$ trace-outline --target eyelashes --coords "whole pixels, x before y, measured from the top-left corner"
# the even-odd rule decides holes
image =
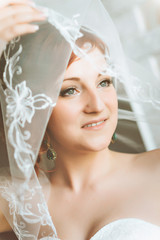
[[[77,94],[75,93],[79,91],[74,87],[70,87],[70,88],[65,89],[60,92],[60,96],[63,96],[61,97],[66,96],[71,96]]]
[[[60,95],[59,96],[65,97],[72,96],[76,95],[80,93],[80,91],[77,87],[73,86],[70,87],[60,91]],[[105,78],[99,82],[97,86],[99,88],[108,88],[112,83],[113,85],[113,79],[111,78]]]
[[[112,83],[113,85],[113,81],[112,78],[106,78],[102,80],[101,81],[98,85],[98,86],[103,87],[109,87]]]

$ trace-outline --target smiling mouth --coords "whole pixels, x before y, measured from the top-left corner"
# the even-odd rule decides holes
[[[89,128],[98,126],[104,123],[107,119],[97,122],[84,125],[82,128]]]

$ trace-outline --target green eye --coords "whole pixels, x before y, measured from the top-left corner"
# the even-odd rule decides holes
[[[102,81],[100,85],[103,87],[104,87],[109,84],[105,81],[103,81],[103,83]]]
[[[74,94],[75,90],[76,89],[70,88],[72,89],[68,89],[66,92],[67,95],[71,95]]]
[[[101,87],[109,87],[112,83],[113,82],[109,79],[104,79],[106,80],[101,81],[98,86]]]
[[[71,96],[76,94],[76,89],[74,88],[67,88],[69,89],[62,90],[60,94],[60,96]]]

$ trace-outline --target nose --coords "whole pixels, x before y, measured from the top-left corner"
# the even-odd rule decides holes
[[[87,113],[99,113],[103,111],[105,107],[105,105],[104,98],[102,97],[97,89],[90,89],[90,90],[86,92],[84,108],[84,112]]]

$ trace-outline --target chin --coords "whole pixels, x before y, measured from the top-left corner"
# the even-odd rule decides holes
[[[95,152],[101,151],[107,148],[108,148],[108,147],[110,144],[110,138],[109,140],[105,139],[105,141],[101,141],[99,140],[93,141],[89,143],[86,143],[84,147],[84,143],[83,145],[83,149],[90,151]]]

